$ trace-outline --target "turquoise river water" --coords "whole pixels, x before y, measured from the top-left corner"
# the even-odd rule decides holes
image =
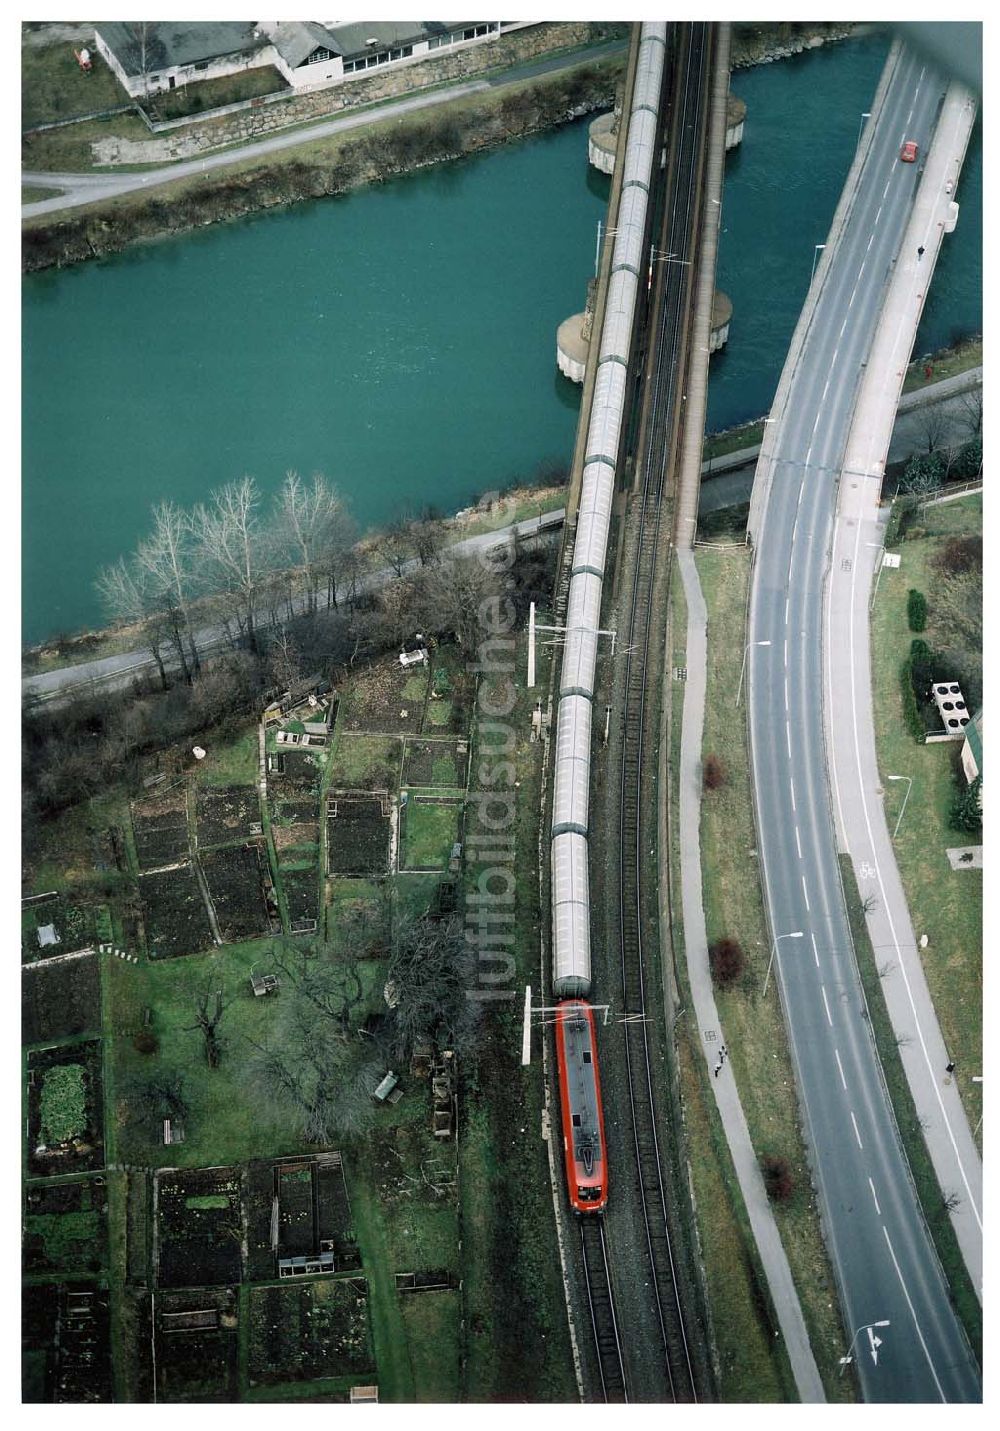
[[[159,241],[121,256],[24,278],[22,287],[23,635],[28,643],[98,622],[102,616],[92,582],[99,567],[131,549],[147,528],[150,504],[165,498],[190,506],[228,479],[251,473],[269,495],[289,469],[325,472],[346,494],[360,527],[377,525],[404,508],[455,510],[480,493],[570,458],[580,395],[554,368],[555,331],[562,318],[582,307],[609,182],[587,168],[585,121],[510,147],[351,194]],[[823,242],[886,52],[887,40],[872,36],[733,76],[733,87],[749,104],[744,144],[728,160],[718,279],[735,303],[729,347],[713,360],[708,427],[723,428],[767,410],[809,278],[814,243]],[[960,228],[946,243],[918,341],[921,352],[981,327],[981,143],[977,132],[960,188]]]

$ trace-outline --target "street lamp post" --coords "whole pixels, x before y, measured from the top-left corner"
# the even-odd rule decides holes
[[[741,669],[736,700],[736,706],[740,706],[741,695],[745,672],[747,654],[751,645],[762,647],[769,647],[772,643],[770,639],[753,642],[748,642],[745,647],[741,664]]]
[[[810,289],[814,278],[818,254],[821,251],[825,250],[826,244],[817,244],[814,248],[814,255],[810,280]]]
[[[907,790],[905,794],[904,799],[893,833],[892,839],[895,840],[897,834],[901,824],[912,785],[912,778],[901,775],[890,775],[886,778],[891,781],[899,781],[903,780],[907,781]]]
[[[853,1336],[846,1356],[839,1358],[840,1368],[838,1375],[843,1375],[843,1369],[853,1361],[853,1348],[858,1337],[862,1331],[877,1328],[884,1328],[890,1325],[890,1319],[881,1319],[868,1324],[863,1324],[856,1329]]]
[[[862,112],[860,121],[857,141],[856,146],[856,153],[860,143],[865,121],[871,117],[870,112]]]
[[[799,930],[777,935],[776,935],[773,941],[767,968],[762,996],[766,998],[767,989],[772,965],[776,952],[778,942],[783,938],[796,939],[800,939],[804,937],[804,931]]]

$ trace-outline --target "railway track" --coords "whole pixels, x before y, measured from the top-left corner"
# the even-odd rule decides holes
[[[632,587],[626,630],[619,819],[620,941],[624,1032],[630,1111],[646,1243],[670,1393],[675,1402],[696,1402],[698,1396],[671,1236],[667,1188],[654,1102],[650,1029],[646,1014],[644,930],[644,865],[649,864],[642,809],[649,802],[644,780],[646,725],[646,682],[661,536],[665,472],[682,401],[678,388],[689,286],[687,280],[698,175],[697,162],[706,69],[707,26],[693,26],[678,58],[678,82],[668,124],[673,133],[674,186],[665,213],[662,236],[665,264],[645,426],[647,437],[637,528]]]
[[[621,1340],[611,1285],[606,1229],[602,1218],[583,1218],[580,1222],[582,1254],[591,1323],[594,1335],[603,1400],[613,1403],[628,1403],[628,1396]]]

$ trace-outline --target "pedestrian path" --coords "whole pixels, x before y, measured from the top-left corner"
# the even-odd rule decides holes
[[[848,437],[839,494],[827,592],[824,649],[827,749],[839,849],[849,853],[866,910],[866,921],[873,948],[891,952],[891,970],[881,983],[913,1102],[965,1264],[980,1299],[983,1269],[983,1203],[982,1164],[953,1075],[955,1051],[947,1050],[922,966],[884,812],[876,749],[871,682],[869,607],[874,574],[883,550],[884,515],[878,507],[881,482],[893,426],[896,403],[939,247],[945,239],[954,189],[975,115],[970,96],[953,84],[949,90],[883,307]]]
[[[812,1404],[826,1399],[791,1273],[751,1140],[736,1083],[727,1057],[710,974],[702,890],[700,841],[701,753],[707,669],[707,614],[692,550],[680,547],[675,553],[684,585],[688,615],[685,686],[679,773],[679,828],[686,833],[681,845],[681,883],[684,944],[690,988],[703,1053],[712,1072],[712,1088],[756,1244],[801,1400]],[[665,684],[670,678],[669,663],[665,664]],[[669,688],[663,698],[669,701]]]

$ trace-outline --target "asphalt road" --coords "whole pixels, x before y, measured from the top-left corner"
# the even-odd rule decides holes
[[[148,649],[138,649],[23,677],[21,685],[22,699],[32,698],[54,706],[86,691],[127,689],[141,676],[156,672],[156,664]],[[464,557],[511,541],[513,537],[526,541],[560,529],[564,515],[563,508],[466,538],[445,547],[444,556]],[[194,634],[199,652],[203,655],[230,645],[230,636],[221,625],[200,627]],[[359,593],[373,590],[396,578],[396,573],[387,567],[363,575],[356,584]],[[164,652],[164,665],[167,670],[179,671],[179,663]],[[417,569],[419,562],[414,558],[403,564],[401,575]],[[293,603],[298,613],[306,610],[306,597],[302,593]],[[258,613],[258,629],[264,624],[259,619],[264,613]]]
[[[24,171],[21,176],[22,185],[63,188],[65,192],[57,197],[22,205],[21,217],[31,217],[108,200],[129,192],[152,188],[248,160],[257,159],[322,138],[424,110],[468,96],[564,69],[588,61],[599,59],[625,48],[626,41],[609,41],[586,50],[549,57],[517,66],[496,75],[356,109],[313,125],[300,126],[259,141],[194,159],[139,172],[56,173],[44,171]]]
[[[828,240],[815,310],[774,435],[763,514],[756,530],[756,555],[748,636],[748,700],[762,867],[774,945],[827,1236],[865,1399],[874,1402],[968,1402],[981,1400],[981,1380],[926,1231],[881,1078],[854,959],[839,871],[825,760],[822,694],[822,603],[837,485],[851,414],[893,261],[913,203],[920,167],[900,164],[897,153],[904,137],[927,149],[945,85],[917,58],[902,51],[889,81],[882,110],[869,121],[864,169],[839,241]]]

